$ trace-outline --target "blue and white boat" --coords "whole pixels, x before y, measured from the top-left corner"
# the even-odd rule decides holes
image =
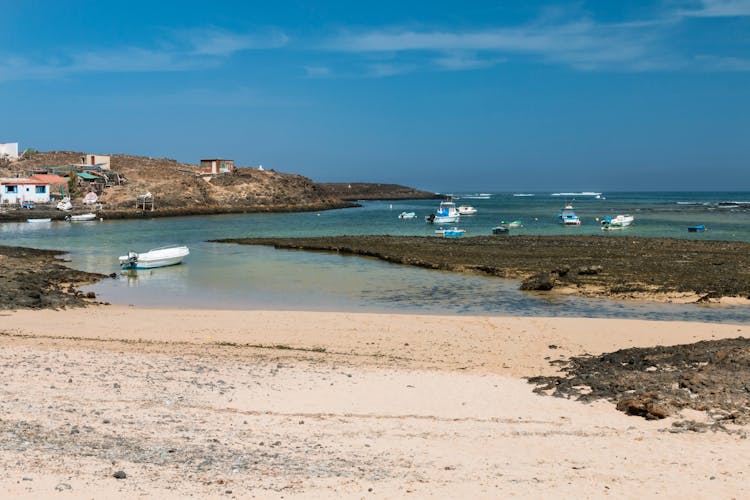
[[[458,221],[460,217],[459,213],[454,202],[450,201],[441,202],[437,211],[435,214],[430,214],[425,220],[430,223],[442,224],[449,223],[454,223]]]
[[[456,227],[452,228],[447,229],[441,228],[435,231],[435,234],[447,238],[460,238],[465,234],[465,230]]]
[[[564,225],[574,225],[576,226],[581,225],[581,221],[579,217],[575,213],[571,204],[567,204],[558,216],[559,221]]]
[[[602,229],[605,230],[612,230],[621,229],[629,226],[634,222],[634,217],[630,215],[622,215],[622,214],[615,217],[607,216],[603,217],[601,221]]]
[[[704,232],[706,229],[704,225],[696,225],[694,226],[689,226],[688,228],[688,232]]]

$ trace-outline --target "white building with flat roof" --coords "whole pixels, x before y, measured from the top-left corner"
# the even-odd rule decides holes
[[[0,158],[6,157],[12,159],[18,159],[18,142],[14,143],[0,143]]]

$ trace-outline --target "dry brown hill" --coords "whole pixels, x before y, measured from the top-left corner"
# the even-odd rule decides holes
[[[262,171],[250,168],[238,168],[235,172],[209,176],[201,176],[196,165],[184,164],[171,159],[116,154],[111,156],[111,170],[120,174],[126,180],[123,184],[106,188],[99,199],[106,209],[122,210],[135,208],[136,197],[148,193],[153,194],[156,210],[213,208],[218,211],[245,208],[249,210],[314,210],[350,206],[308,178],[298,175],[281,173],[271,170]],[[24,175],[37,169],[79,163],[82,153],[65,151],[40,152],[11,164],[0,170],[0,175]],[[73,199],[74,206],[80,200]]]

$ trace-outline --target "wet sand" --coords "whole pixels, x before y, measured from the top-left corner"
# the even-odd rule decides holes
[[[689,496],[739,498],[749,496],[746,430],[739,425],[735,432],[672,432],[675,420],[705,418],[695,410],[654,422],[623,414],[606,401],[586,403],[536,394],[523,377],[558,373],[551,361],[585,353],[598,354],[628,347],[676,344],[748,336],[749,327],[740,325],[596,319],[465,317],[307,312],[166,310],[102,306],[81,309],[3,312],[0,318],[3,388],[0,434],[1,489],[6,495],[61,498],[158,496],[167,498],[202,497],[474,497]],[[112,477],[120,469],[128,476],[122,480]]]

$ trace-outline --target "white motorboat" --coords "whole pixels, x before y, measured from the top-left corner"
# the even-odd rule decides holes
[[[131,251],[126,255],[118,258],[121,267],[125,269],[146,269],[162,267],[180,264],[185,257],[190,254],[187,246],[173,246],[153,249],[140,253]]]
[[[581,221],[579,217],[575,213],[571,204],[567,204],[558,216],[559,221],[564,225],[568,226],[573,225],[577,226],[581,225]]]
[[[66,221],[67,220],[71,222],[79,222],[95,220],[96,218],[96,214],[92,213],[85,213],[87,214],[71,215],[66,217]]]
[[[634,217],[630,215],[621,215],[614,217],[605,216],[601,221],[602,229],[607,230],[621,229],[625,227],[629,226],[634,222]]]
[[[403,211],[405,212],[400,213],[398,217],[400,219],[414,219],[417,217],[415,212],[409,212]]]
[[[444,201],[440,203],[437,212],[426,217],[427,222],[439,224],[452,223],[458,222],[460,215],[453,201]]]
[[[31,218],[27,219],[28,224],[29,223],[47,223],[51,222],[52,219],[50,218]]]
[[[472,206],[466,205],[462,205],[457,208],[458,213],[461,215],[473,215],[477,213],[477,209]]]

